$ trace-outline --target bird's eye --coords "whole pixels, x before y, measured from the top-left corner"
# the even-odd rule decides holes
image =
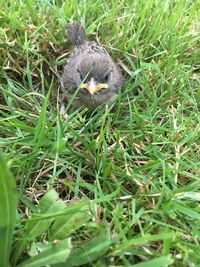
[[[80,79],[83,80],[84,79],[83,75],[79,69],[78,68],[78,72],[80,76]]]
[[[104,78],[104,81],[107,82],[108,82],[109,76],[109,74],[106,74]]]

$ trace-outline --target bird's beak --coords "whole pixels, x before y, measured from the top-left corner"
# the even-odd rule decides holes
[[[92,95],[98,91],[98,88],[94,79],[95,78],[91,78],[90,82],[88,84],[88,88],[87,88],[91,95]]]
[[[82,83],[80,87],[88,90],[91,95],[92,95],[101,90],[101,89],[108,88],[108,84],[104,83],[106,84],[101,83],[103,84],[97,84],[94,78],[91,78],[90,82],[86,84],[84,83]]]

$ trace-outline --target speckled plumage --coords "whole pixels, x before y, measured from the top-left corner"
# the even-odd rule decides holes
[[[73,103],[73,107],[77,107],[84,106],[91,110],[96,108],[99,106],[109,102],[113,102],[117,97],[118,91],[122,87],[123,83],[123,78],[121,72],[108,53],[104,48],[93,41],[91,42],[87,41],[84,28],[77,22],[66,25],[67,27],[66,31],[67,35],[74,47],[74,51],[72,52],[70,56],[67,64],[64,68],[63,74],[61,78],[61,86],[62,92],[61,101],[62,105],[61,109],[63,114],[65,103],[73,96],[77,89],[83,81],[87,83],[92,79],[98,84],[106,83],[108,88],[101,89],[101,90],[91,95],[90,92],[84,89],[80,88],[75,97]]]

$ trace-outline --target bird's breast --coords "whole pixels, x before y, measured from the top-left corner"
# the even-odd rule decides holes
[[[97,107],[102,105],[106,103],[115,101],[117,97],[117,94],[114,92],[106,92],[108,93],[89,95],[80,95],[79,97],[79,101],[90,110],[92,109],[96,109]]]

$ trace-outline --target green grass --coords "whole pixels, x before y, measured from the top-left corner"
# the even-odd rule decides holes
[[[1,1],[0,21],[0,147],[16,181],[19,197],[17,219],[10,260],[12,266],[43,266],[47,264],[54,266],[142,266],[200,266],[200,205],[200,119],[199,112],[200,90],[200,81],[199,68],[192,65],[200,62],[200,5],[198,0],[135,1],[129,0],[115,1],[93,0],[83,1],[35,0],[17,1]],[[85,26],[89,39],[99,41],[121,66],[126,82],[115,109],[100,110],[91,116],[83,109],[71,113],[68,121],[59,115],[58,98],[60,86],[59,79],[70,50],[70,45],[65,35],[65,23],[78,19]]]

